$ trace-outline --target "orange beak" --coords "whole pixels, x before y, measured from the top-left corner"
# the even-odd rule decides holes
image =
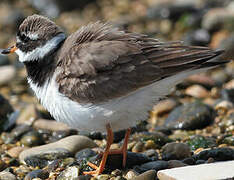
[[[14,53],[18,48],[17,49],[16,45],[13,46],[9,48],[5,49],[4,49],[0,52],[3,54],[7,54]]]

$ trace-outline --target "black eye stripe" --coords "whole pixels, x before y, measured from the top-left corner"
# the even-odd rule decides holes
[[[21,41],[26,42],[27,42],[31,39],[28,37],[23,33],[22,34],[19,32],[17,32],[17,35]]]

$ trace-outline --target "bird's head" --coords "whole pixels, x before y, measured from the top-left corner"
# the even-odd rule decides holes
[[[21,62],[27,62],[34,61],[42,59],[46,56],[55,51],[65,39],[66,38],[65,34],[62,29],[53,22],[47,18],[43,16],[37,15],[33,15],[26,18],[19,27],[18,31],[16,35],[16,44],[13,46],[9,48],[2,51],[2,54],[17,53]]]

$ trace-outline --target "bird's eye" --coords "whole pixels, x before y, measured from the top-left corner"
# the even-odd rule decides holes
[[[21,41],[25,43],[29,41],[31,39],[24,34],[22,34],[19,32],[18,31],[17,35]]]

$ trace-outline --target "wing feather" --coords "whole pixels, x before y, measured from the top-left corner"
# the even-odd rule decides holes
[[[68,38],[60,52],[62,58],[59,59],[58,66],[61,70],[56,80],[59,85],[59,91],[71,99],[81,103],[101,103],[107,101],[111,98],[115,98],[125,96],[134,91],[164,78],[175,75],[180,72],[189,70],[215,66],[224,63],[224,61],[217,61],[213,62],[210,60],[221,54],[223,51],[214,51],[208,48],[204,47],[185,46],[180,42],[168,42],[164,43],[141,34],[123,32],[109,25],[98,22],[84,27],[79,30]],[[67,50],[66,47],[72,47]]]

